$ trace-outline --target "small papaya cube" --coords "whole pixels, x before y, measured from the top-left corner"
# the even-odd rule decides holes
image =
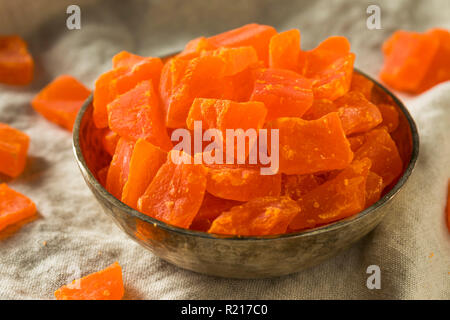
[[[365,193],[365,197],[366,199],[365,203],[365,207],[368,207],[375,203],[380,199],[381,193],[383,190],[383,180],[380,176],[375,173],[371,171],[370,171],[367,177]]]
[[[206,190],[213,195],[220,198],[245,202],[258,197],[269,196],[279,196],[281,191],[281,174],[267,175],[262,175],[259,169],[253,168],[219,166],[215,167],[209,167],[208,169]]]
[[[219,198],[212,195],[206,192],[201,206],[190,227],[190,229],[194,230],[207,232],[211,226],[212,222],[222,213],[229,210],[233,207],[241,204],[241,202]]]
[[[160,58],[156,57],[144,57],[137,55],[131,53],[126,51],[121,51],[112,58],[112,64],[114,69],[122,67],[128,67],[130,70],[134,66],[138,64],[143,63],[148,64],[147,69],[151,74],[160,74],[163,64]]]
[[[172,150],[169,154],[165,163],[161,166],[156,175],[142,196],[138,199],[138,209],[145,214],[157,219],[178,227],[185,228],[189,228],[193,220],[200,209],[206,189],[207,175],[207,170],[202,164],[194,164],[193,158],[186,154],[181,154],[176,150]],[[190,159],[190,163],[175,163],[173,159],[178,157]]]
[[[423,34],[415,32],[401,31],[401,30],[394,33],[383,47],[384,55],[384,64],[380,73],[380,78],[389,85],[395,89],[403,91],[416,92],[425,76],[439,47],[439,43],[433,35],[425,33]]]
[[[186,69],[190,61],[184,59],[178,58],[172,58],[165,63],[161,72],[161,76],[160,80],[159,91],[163,105],[167,106],[169,102],[170,97],[175,89],[178,85],[183,77]]]
[[[348,135],[366,132],[380,124],[383,121],[382,116],[378,108],[374,104],[367,100],[363,94],[359,92],[349,91],[348,93],[334,101],[339,110],[338,109],[339,114],[345,134]]]
[[[282,194],[290,197],[291,199],[296,200],[300,198],[303,195],[311,191],[321,185],[324,181],[324,179],[316,175],[312,174],[308,174],[304,175],[282,175]]]
[[[374,84],[371,80],[364,76],[356,72],[354,72],[352,76],[350,91],[356,91],[362,93],[365,97],[366,99],[370,101],[371,97],[371,95]]]
[[[403,164],[396,145],[389,134],[385,129],[381,128],[382,129],[375,129],[367,133],[365,142],[355,153],[355,160],[362,159],[368,157],[372,162],[371,171],[380,176],[383,180],[383,189],[397,178],[402,172],[403,168]]]
[[[32,57],[28,51],[26,42],[20,37],[16,35],[9,36],[0,36],[0,83],[3,83],[11,85],[25,85],[30,83],[33,78],[34,62]]]
[[[36,207],[33,201],[21,194],[8,187],[8,185],[3,182],[0,186],[0,231],[4,229],[8,226],[31,217],[36,214]]]
[[[34,109],[47,119],[71,131],[73,127],[75,120],[79,110],[91,93],[91,91],[75,78],[69,75],[63,75],[56,78],[36,95],[31,102]]]
[[[210,42],[207,38],[203,37],[199,37],[189,41],[186,45],[183,51],[176,56],[178,58],[188,59],[192,59],[198,57],[202,52],[217,49]]]
[[[222,92],[222,86],[220,81],[223,77],[225,65],[221,58],[213,56],[202,56],[189,61],[183,76],[177,85],[172,90],[169,98],[165,105],[166,117],[166,126],[170,128],[176,128],[185,127],[188,114],[193,101],[196,97],[211,98],[221,98]]]
[[[236,74],[231,76],[227,76],[223,78],[224,83],[223,88],[223,92],[222,99],[226,99],[231,100],[238,102],[248,102],[252,93],[254,86],[256,75],[258,70],[262,68],[262,62],[258,61],[257,63],[250,65],[244,70]]]
[[[243,47],[231,48],[227,48],[223,47],[212,51],[207,51],[203,53],[203,56],[210,55],[218,57],[222,59],[225,65],[224,70],[224,76],[231,76],[243,71],[251,65],[255,65],[258,61],[258,57],[256,52],[254,48],[250,46],[245,46]]]
[[[133,150],[135,143],[131,141],[124,138],[120,138],[118,142],[117,146],[108,171],[106,182],[106,187],[107,191],[111,193],[115,197],[120,200],[122,195],[123,188],[128,179],[129,172],[130,166],[130,162]]]
[[[100,271],[88,275],[56,290],[54,294],[57,300],[121,300],[124,294],[124,288],[122,276],[122,270],[118,262],[117,262]]]
[[[163,112],[160,105],[158,96],[153,88],[151,80],[140,82],[136,87],[118,97],[108,105],[108,109],[109,127],[120,136],[130,140],[145,139],[151,143],[167,151],[172,150],[172,144],[166,132],[163,117]]]
[[[285,69],[295,71],[297,71],[298,67],[298,60],[300,52],[300,31],[297,29],[292,29],[287,31],[279,33],[273,36],[270,41],[269,48],[269,67],[272,68]]]
[[[306,174],[339,169],[343,169],[350,164],[353,158],[353,153],[350,148],[350,144],[346,138],[338,114],[335,111],[319,119],[310,121],[306,121],[299,118],[279,118],[267,124],[268,129],[279,129],[279,172],[287,174]]]
[[[263,60],[267,66],[268,62],[268,51],[270,40],[277,32],[273,27],[265,25],[254,24],[248,24],[236,29],[230,30],[208,38],[209,42],[216,47],[233,47],[252,46],[257,52],[259,60]]]
[[[290,223],[289,228],[293,230],[300,230],[325,224],[339,220],[353,215],[364,209],[365,203],[365,196],[366,182],[371,164],[370,160],[366,158],[359,161],[355,161],[334,178],[329,180],[297,200],[298,205],[303,209]]]
[[[296,215],[300,214],[301,208],[297,203],[288,197],[262,197],[257,198],[238,206],[233,207],[228,211],[223,213],[213,221],[211,227],[208,231],[209,233],[229,235],[246,236],[256,236],[284,234],[289,224]]]
[[[347,138],[350,144],[351,150],[354,152],[360,148],[365,142],[366,138],[365,134],[357,134]]]
[[[163,65],[159,58],[146,58],[146,59],[131,66],[122,66],[109,71],[101,75],[97,80],[95,84],[93,106],[94,104],[94,122],[98,128],[103,128],[108,126],[108,120],[107,105],[120,95],[134,88],[139,82],[147,80],[151,80],[156,89],[159,85],[161,73]]]
[[[113,156],[115,152],[115,149],[120,138],[120,136],[115,132],[109,129],[105,129],[105,132],[102,137],[102,144],[104,149],[109,155]]]
[[[312,84],[311,80],[307,79],[292,71],[280,69],[263,69],[258,73],[250,100],[263,102],[268,110],[267,121],[273,120],[280,117],[300,117],[311,107],[313,100]]]
[[[30,140],[29,136],[22,132],[5,124],[0,123],[0,172],[14,178],[20,175],[24,170],[26,163],[28,149]]]
[[[128,179],[124,186],[122,194],[122,202],[137,210],[137,201],[144,193],[156,174],[158,170],[165,162],[167,158],[167,153],[143,139],[138,139],[133,150],[130,161]]]
[[[338,111],[338,107],[333,103],[333,101],[326,99],[314,99],[312,105],[305,113],[302,117],[303,119],[308,120],[316,120],[332,112],[336,112]]]
[[[429,34],[437,40],[439,44],[437,51],[434,56],[431,63],[418,88],[416,92],[421,92],[425,91],[438,84],[442,82],[450,80],[450,33],[448,30],[435,28],[428,31],[427,34]]]
[[[383,122],[379,125],[381,126],[385,126],[388,130],[388,132],[392,132],[396,130],[399,124],[399,115],[397,110],[394,106],[387,104],[379,104],[377,106],[382,116]]]

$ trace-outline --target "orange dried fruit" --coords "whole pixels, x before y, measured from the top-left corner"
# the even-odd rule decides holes
[[[3,83],[11,85],[25,85],[30,83],[33,78],[34,62],[32,57],[28,51],[26,42],[19,36],[15,35],[9,36],[0,36],[0,83]]]
[[[347,138],[350,144],[351,150],[354,152],[360,148],[365,142],[366,139],[365,134],[358,134]]]
[[[263,197],[261,198],[256,198],[241,205],[233,207],[228,211],[223,213],[215,219],[208,231],[210,233],[229,235],[250,236],[257,236],[281,234],[285,232],[289,224],[292,220],[301,210],[297,203],[288,197]]]
[[[162,69],[161,74],[159,89],[160,96],[164,106],[168,106],[172,94],[179,84],[185,73],[185,71],[190,61],[179,58],[172,58],[165,63]]]
[[[301,76],[293,71],[281,69],[262,69],[257,72],[256,79],[253,92],[250,98],[251,101],[259,101],[264,103],[268,111],[266,122],[281,117],[301,117],[311,106],[313,102],[312,81]]]
[[[98,180],[100,184],[104,187],[106,187],[107,176],[108,174],[109,168],[109,164],[108,166],[101,168],[103,169],[98,170],[97,175]]]
[[[113,69],[124,67],[131,69],[137,64],[144,63],[148,64],[146,69],[152,74],[160,74],[162,67],[162,62],[160,58],[154,57],[144,57],[137,55],[131,53],[126,51],[121,51],[112,58]]]
[[[118,97],[108,105],[108,109],[109,127],[120,136],[131,140],[144,139],[166,151],[172,150],[172,144],[166,132],[161,108],[158,97],[154,89],[151,81],[142,81],[134,88]]]
[[[55,79],[38,93],[31,102],[34,109],[47,119],[71,131],[73,127],[75,120],[79,110],[91,93],[82,83],[75,78],[69,75],[62,75]]]
[[[371,171],[370,171],[367,177],[365,193],[366,200],[365,201],[365,207],[368,207],[377,202],[380,198],[381,194],[383,190],[383,180],[380,176],[375,173]]]
[[[198,57],[201,53],[205,51],[214,50],[215,48],[206,37],[198,37],[188,42],[185,47],[183,51],[176,56],[178,58],[188,59],[192,59]]]
[[[283,175],[282,180],[282,190],[283,188],[282,195],[289,196],[292,200],[297,200],[303,195],[311,191],[321,185],[324,181],[324,179],[316,175],[312,174],[308,174],[304,175]]]
[[[383,121],[382,116],[378,108],[374,104],[367,100],[363,94],[359,92],[349,91],[348,93],[334,101],[335,105],[339,108],[338,110],[340,119],[341,119],[345,134],[348,135],[366,132],[375,127]]]
[[[399,124],[399,115],[397,110],[394,106],[387,104],[379,104],[377,106],[382,116],[383,122],[379,125],[381,126],[385,126],[388,130],[388,132],[392,132],[396,130]]]
[[[54,294],[57,300],[121,300],[124,294],[124,288],[122,276],[122,270],[118,262],[117,262],[100,271],[88,275],[56,290]]]
[[[157,219],[178,227],[188,228],[191,224],[202,204],[206,186],[206,180],[207,170],[202,164],[194,164],[193,158],[186,154],[180,154],[179,151],[173,150],[169,154],[165,163],[161,166],[156,175],[142,196],[138,199],[138,209],[145,214]],[[177,157],[176,153],[182,157],[190,159],[191,164],[183,163],[176,164],[172,160],[173,157]]]
[[[144,193],[156,174],[158,170],[165,162],[167,158],[167,153],[143,139],[139,139],[134,146],[130,161],[129,168],[128,178],[123,188],[122,197],[122,202],[137,210],[137,201]]]
[[[120,138],[120,136],[115,132],[109,129],[105,129],[105,132],[102,137],[102,144],[105,151],[112,156],[114,155],[115,151],[115,149]]]
[[[353,215],[364,209],[365,203],[365,196],[366,182],[371,164],[370,159],[363,159],[359,161],[355,161],[334,178],[329,180],[297,200],[298,205],[300,206],[302,211],[297,215],[293,219],[289,226],[290,229],[295,230],[310,228],[339,220]]]
[[[255,24],[248,24],[236,29],[230,30],[208,38],[209,42],[216,47],[233,47],[252,46],[257,52],[259,60],[263,60],[267,66],[268,62],[268,56],[270,39],[278,32],[271,26]]]
[[[8,226],[16,223],[25,219],[32,217],[36,212],[36,207],[33,201],[21,194],[8,187],[8,185],[3,182],[0,186],[0,231],[4,229]]]
[[[210,167],[208,169],[206,190],[213,195],[220,198],[245,202],[258,197],[271,196],[276,197],[280,195],[281,189],[281,174],[267,175],[262,175],[258,168],[233,167],[220,166]]]
[[[332,112],[336,112],[338,111],[338,107],[333,103],[333,101],[326,99],[314,99],[312,106],[308,109],[302,117],[303,119],[308,120],[316,120]]]
[[[117,146],[108,171],[106,182],[106,187],[107,191],[111,193],[115,198],[121,199],[123,188],[127,181],[130,167],[130,163],[131,157],[135,143],[124,138],[120,138],[118,142]]]
[[[228,48],[223,48],[223,47],[213,51],[207,51],[202,54],[203,56],[207,56],[207,55],[219,57],[223,60],[225,66],[224,69],[223,76],[230,76],[234,75],[243,71],[250,66],[256,64],[258,61],[258,57],[256,52],[254,48],[250,46],[242,46],[244,47]]]
[[[283,32],[279,33],[273,36],[270,41],[269,48],[269,67],[272,68],[285,69],[295,71],[297,71],[298,65],[298,60],[300,52],[300,32],[297,28]]]
[[[366,134],[365,142],[355,153],[355,160],[359,160],[368,157],[372,162],[371,171],[380,176],[383,180],[383,188],[384,188],[393,182],[401,173],[403,169],[403,164],[399,154],[395,143],[389,134],[385,129],[374,129]]]
[[[371,101],[371,95],[374,84],[371,80],[364,76],[356,72],[354,72],[352,76],[350,91],[355,91],[359,92],[363,94],[367,100]]]
[[[28,149],[30,140],[29,136],[22,132],[3,123],[0,123],[0,172],[14,178],[20,175],[24,170],[26,163]]]
[[[299,118],[279,118],[267,124],[268,129],[279,129],[279,172],[287,174],[306,174],[339,169],[343,169],[350,164],[353,158],[353,153],[350,148],[350,144],[346,138],[338,114],[333,112],[319,119],[310,121],[306,121]]]

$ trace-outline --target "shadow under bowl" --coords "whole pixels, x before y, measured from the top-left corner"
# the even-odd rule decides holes
[[[92,96],[85,102],[78,115],[73,132],[73,146],[76,159],[82,174],[88,186],[106,213],[111,216],[120,228],[134,240],[159,257],[179,267],[207,275],[231,278],[250,279],[275,277],[294,273],[315,265],[335,255],[356,242],[376,227],[387,213],[391,213],[395,201],[394,197],[401,191],[412,172],[419,153],[419,137],[415,123],[405,106],[391,92],[369,77],[356,70],[374,82],[373,96],[377,103],[387,103],[395,106],[399,114],[399,128],[391,134],[397,145],[404,164],[403,174],[390,187],[378,202],[352,217],[313,229],[275,236],[241,237],[223,236],[179,228],[160,221],[136,211],[114,197],[100,184],[96,175],[99,169],[109,164],[109,160],[100,147],[101,141],[96,134],[98,130],[92,122]]]

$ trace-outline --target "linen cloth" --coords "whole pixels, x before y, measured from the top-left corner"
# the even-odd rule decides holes
[[[201,35],[210,35],[252,22],[274,25],[279,31],[298,27],[302,33],[302,48],[310,49],[330,35],[343,35],[348,37],[357,56],[356,66],[375,78],[382,64],[381,44],[396,29],[424,31],[432,27],[450,28],[450,2],[446,0],[415,0],[375,1],[381,9],[381,30],[369,30],[366,25],[368,1],[271,1],[267,0],[187,1],[78,1],[81,11],[81,30],[70,31],[66,27],[68,1],[0,0],[0,34],[18,33],[24,37],[36,62],[35,79],[29,87],[0,86],[0,120],[26,132],[31,138],[28,163],[25,172],[17,179],[0,178],[35,201],[39,212],[38,218],[16,231],[0,237],[0,299],[53,299],[54,290],[76,278],[101,269],[117,260],[123,267],[126,299],[428,299],[450,299],[450,235],[445,225],[444,210],[450,167],[450,83],[444,83],[419,96],[400,95],[417,122],[421,140],[421,149],[416,168],[403,192],[395,200],[395,207],[375,230],[345,252],[315,267],[293,275],[267,280],[235,280],[210,277],[183,270],[164,262],[131,240],[105,215],[83,181],[73,156],[71,134],[44,119],[31,108],[30,101],[39,90],[55,77],[62,74],[73,75],[92,88],[96,77],[110,67],[110,58],[121,49],[144,55],[161,55],[181,49],[188,40]],[[381,269],[381,289],[369,290],[366,285],[368,265],[378,265]]]

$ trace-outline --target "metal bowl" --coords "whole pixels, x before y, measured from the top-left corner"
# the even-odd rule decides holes
[[[102,155],[86,151],[96,147],[98,142],[83,138],[89,130],[96,130],[92,122],[92,96],[85,102],[78,115],[73,132],[73,146],[76,159],[85,181],[107,214],[112,217],[119,227],[134,240],[159,257],[179,267],[208,275],[232,278],[266,278],[290,274],[315,265],[335,255],[356,242],[376,227],[385,215],[389,213],[395,202],[395,197],[401,190],[413,171],[419,150],[419,137],[415,123],[405,106],[388,90],[372,79],[375,84],[373,93],[378,101],[390,103],[396,107],[400,116],[400,125],[393,135],[396,140],[404,162],[404,171],[402,175],[381,198],[378,202],[361,212],[349,218],[317,228],[278,236],[240,237],[221,236],[179,228],[165,223],[143,214],[124,204],[113,196],[101,185],[93,174],[92,159],[98,161]]]

